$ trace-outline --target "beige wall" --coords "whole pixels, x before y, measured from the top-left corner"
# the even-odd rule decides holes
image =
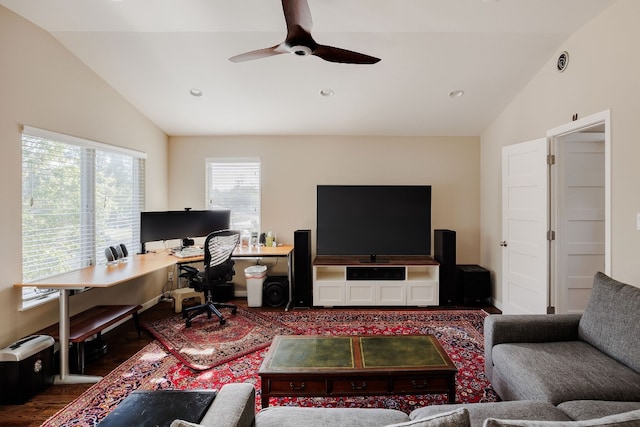
[[[501,147],[508,145],[545,136],[546,131],[569,122],[574,113],[582,118],[611,108],[612,134],[612,275],[619,280],[640,286],[640,231],[636,230],[636,214],[640,212],[640,170],[638,163],[640,148],[638,141],[640,133],[640,78],[640,56],[631,41],[640,40],[640,28],[637,24],[640,14],[640,2],[633,0],[620,0],[570,37],[558,51],[568,50],[570,57],[569,66],[563,74],[555,70],[555,55],[481,136],[481,231],[481,264],[492,271],[494,295],[499,306],[501,302],[501,252],[499,244],[501,237]]]
[[[205,158],[210,157],[260,157],[262,167],[262,217],[263,231],[272,229],[283,243],[293,243],[293,234],[296,229],[312,229],[312,246],[315,251],[316,184],[403,184],[432,185],[432,227],[454,229],[457,233],[457,255],[459,263],[479,263],[479,172],[479,139],[475,137],[424,137],[316,136],[221,137],[169,137],[169,195],[171,208],[180,209],[185,207],[200,208],[205,207]],[[239,266],[235,280],[240,291],[244,285],[243,268]]]
[[[51,302],[37,308],[20,312],[21,291],[12,285],[21,282],[21,125],[27,125],[142,151],[147,153],[147,207],[159,209],[167,206],[167,136],[135,109],[47,33],[0,6],[0,142],[2,149],[0,164],[3,184],[0,188],[0,234],[2,241],[0,251],[0,347],[58,320],[58,302]],[[90,291],[72,298],[71,308],[73,312],[95,305],[97,300],[103,303],[117,303],[121,301],[145,302],[157,295],[167,275],[163,272],[159,275],[104,291]]]

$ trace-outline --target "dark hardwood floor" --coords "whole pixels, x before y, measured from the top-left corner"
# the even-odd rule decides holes
[[[92,384],[74,384],[70,385],[54,385],[34,397],[24,404],[20,405],[0,405],[0,427],[37,427],[87,390]],[[130,320],[103,335],[103,340],[108,343],[109,349],[106,355],[87,362],[85,372],[88,375],[104,376],[126,360],[154,339],[144,328],[139,339],[132,321]],[[164,301],[140,314],[140,320],[153,320],[170,316],[175,314],[170,301]],[[250,309],[261,311],[282,311],[283,308],[260,307]],[[241,307],[247,308],[246,299],[241,298],[233,302]],[[490,313],[499,313],[494,307],[482,307]],[[385,308],[379,307],[375,310],[393,310],[393,308]],[[190,302],[185,302],[184,306],[188,306]]]

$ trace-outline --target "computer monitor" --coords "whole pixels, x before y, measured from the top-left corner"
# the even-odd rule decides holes
[[[191,238],[204,237],[214,231],[226,229],[230,228],[230,210],[226,209],[217,209],[215,210],[192,210],[170,211],[153,211],[141,212],[140,230],[141,252],[145,253],[145,242],[162,241],[177,239],[182,239],[184,241]]]

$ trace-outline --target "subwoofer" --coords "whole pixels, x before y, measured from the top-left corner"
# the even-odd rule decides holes
[[[312,275],[311,252],[311,230],[295,230],[294,235],[293,272],[293,307],[312,307]]]
[[[439,262],[439,305],[446,306],[456,305],[462,299],[457,290],[456,249],[456,232],[452,230],[436,229],[434,232],[434,259]]]
[[[286,276],[268,276],[265,280],[263,286],[263,302],[267,305],[273,307],[278,307],[284,305],[288,300],[288,280]]]

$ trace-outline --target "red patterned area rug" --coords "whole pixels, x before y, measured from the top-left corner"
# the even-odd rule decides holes
[[[206,370],[218,365],[256,351],[268,346],[276,335],[290,335],[296,333],[294,329],[286,326],[279,322],[277,318],[271,318],[265,317],[256,312],[245,310],[239,307],[235,315],[224,313],[227,322],[223,325],[214,319],[208,319],[206,315],[197,316],[192,320],[191,327],[187,328],[181,314],[164,319],[150,322],[141,322],[141,326],[148,330],[162,344],[185,365],[195,370]]]
[[[262,315],[304,334],[336,335],[343,334],[434,334],[459,369],[456,379],[456,401],[464,403],[494,401],[499,400],[484,375],[484,353],[482,329],[486,313],[478,310],[432,310],[306,310],[289,312],[269,312]],[[94,426],[133,390],[188,389],[218,389],[227,383],[244,382],[253,384],[257,390],[256,409],[260,408],[260,381],[257,372],[266,352],[266,347],[203,371],[193,371],[158,343],[153,341],[42,425],[47,427]],[[446,403],[446,395],[420,395],[416,396],[387,396],[312,398],[272,398],[270,405],[290,405],[316,407],[380,407],[398,409],[407,413],[420,406]]]

